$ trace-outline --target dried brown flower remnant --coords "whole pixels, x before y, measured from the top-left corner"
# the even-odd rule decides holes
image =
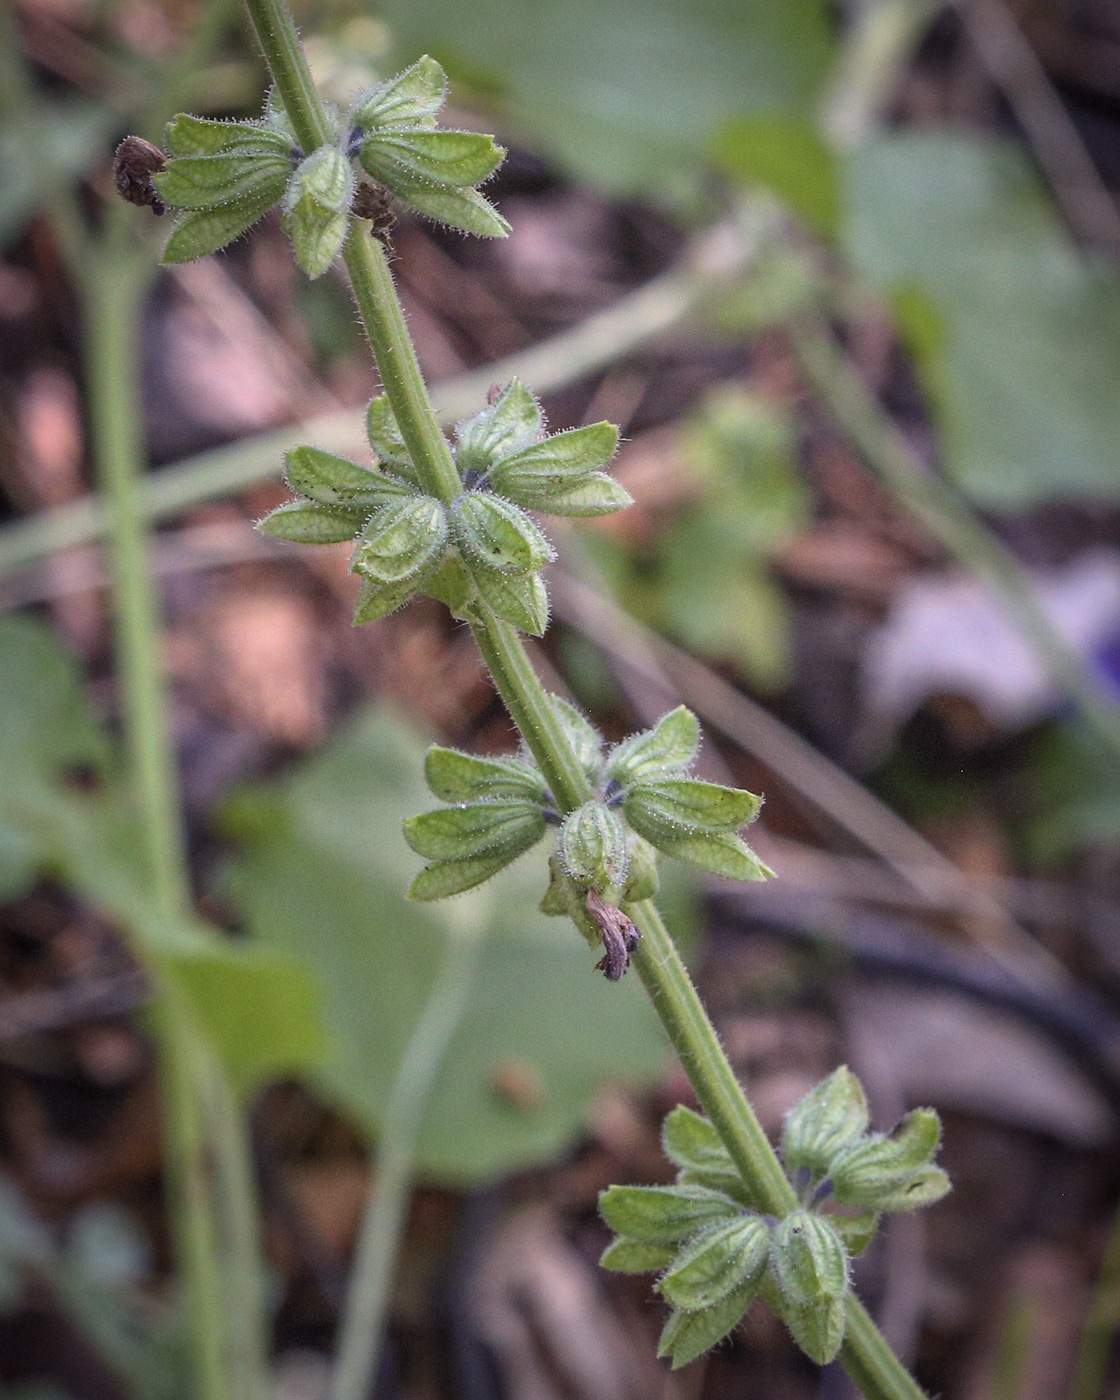
[[[373,234],[384,243],[395,223],[395,217],[391,209],[391,197],[389,191],[382,186],[369,182],[363,182],[358,185],[351,203],[351,211],[355,216],[371,221]]]
[[[618,981],[629,968],[631,954],[637,947],[641,936],[639,930],[625,914],[592,888],[587,894],[587,909],[602,935],[605,952],[603,957],[596,966],[611,981]]]
[[[123,199],[137,206],[150,207],[157,216],[165,213],[165,206],[154,186],[150,177],[166,169],[165,153],[158,147],[139,136],[129,135],[124,138],[117,147],[114,160],[114,177],[117,190]]]

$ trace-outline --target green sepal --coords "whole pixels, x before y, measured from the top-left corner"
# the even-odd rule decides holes
[[[508,855],[503,851],[491,851],[478,856],[457,860],[434,862],[423,869],[413,880],[407,893],[407,898],[424,902],[446,898],[478,886],[512,862],[516,855]]]
[[[471,602],[477,597],[477,588],[473,578],[455,549],[449,549],[438,570],[425,581],[424,588],[426,594],[447,606],[455,617],[462,618]]]
[[[351,570],[377,583],[392,583],[409,580],[418,588],[424,577],[435,569],[443,556],[448,536],[448,522],[442,505],[436,498],[416,495],[382,506],[369,521],[351,560]]]
[[[531,509],[551,511],[553,498],[559,500],[581,484],[603,474],[597,470],[610,461],[617,447],[618,429],[606,421],[559,433],[526,446],[497,460],[489,471],[494,489]],[[629,503],[629,495],[619,487],[625,499],[624,504]]]
[[[656,852],[646,841],[635,833],[630,833],[628,842],[629,862],[623,894],[623,902],[634,903],[655,897],[660,887],[660,882]]]
[[[633,498],[623,486],[605,473],[594,472],[577,478],[571,483],[556,489],[504,489],[503,494],[525,508],[565,518],[598,518],[633,505]]]
[[[504,158],[506,152],[488,135],[463,131],[441,130],[390,130],[376,129],[367,137],[360,148],[360,160],[367,172],[381,184],[403,196],[419,182],[458,187],[477,185],[492,175]]]
[[[425,55],[399,75],[378,85],[357,99],[350,114],[351,123],[363,130],[421,127],[431,129],[447,95],[447,80],[443,68],[429,55]]]
[[[479,564],[488,569],[521,574],[538,570],[554,556],[551,547],[539,529],[519,507],[489,492],[470,491],[460,499],[452,513],[452,530],[461,552],[470,565]]]
[[[291,238],[297,262],[308,276],[314,279],[324,274],[341,250],[348,229],[349,209],[355,186],[355,177],[350,163],[340,150],[332,146],[323,146],[305,158],[291,175],[284,195],[285,228]]]
[[[603,892],[624,882],[629,862],[629,854],[626,828],[618,814],[596,801],[588,801],[564,818],[558,837],[558,850],[565,868],[578,884]]]
[[[602,945],[602,933],[587,908],[585,891],[580,888],[564,869],[558,851],[553,851],[549,858],[550,883],[539,905],[541,913],[552,916],[561,916],[570,918],[589,946],[593,948]]]
[[[162,254],[162,262],[169,265],[189,262],[218,251],[237,239],[262,217],[282,197],[284,181],[280,179],[275,185],[268,183],[262,185],[250,196],[211,208],[187,211],[177,218]]]
[[[371,469],[330,453],[306,445],[285,453],[285,474],[289,485],[294,492],[327,506],[347,508],[366,508],[366,515],[393,499],[416,495],[412,485],[394,476]]]
[[[761,798],[744,790],[695,779],[680,777],[665,777],[644,780],[627,786],[626,803],[641,811],[646,822],[661,828],[710,832],[735,831],[755,820],[761,806]]]
[[[498,616],[520,630],[534,636],[543,636],[548,626],[549,608],[547,592],[543,581],[538,573],[513,574],[473,563],[470,570],[480,596]]]
[[[619,1237],[606,1247],[599,1261],[600,1267],[612,1271],[631,1274],[637,1274],[660,1271],[670,1263],[674,1256],[673,1246],[666,1246]]]
[[[611,751],[606,768],[607,777],[620,783],[623,787],[671,774],[683,773],[696,757],[700,740],[699,722],[691,711],[682,705],[667,714],[652,728],[636,734],[625,740]]]
[[[835,1199],[840,1204],[863,1206],[883,1211],[897,1212],[920,1208],[935,1203],[949,1191],[950,1183],[946,1173],[929,1163],[939,1145],[941,1128],[939,1117],[932,1109],[917,1109],[906,1115],[890,1136],[874,1135],[856,1143],[838,1155],[830,1166],[829,1173]]]
[[[599,1194],[599,1210],[604,1222],[618,1233],[640,1241],[659,1243],[681,1242],[706,1226],[742,1217],[742,1209],[738,1202],[723,1193],[694,1185],[659,1186],[611,1186]]]
[[[415,580],[408,579],[385,582],[364,578],[360,587],[352,623],[356,626],[377,620],[401,608],[415,596],[419,587]]]
[[[535,844],[545,832],[545,820],[538,805],[522,800],[495,800],[486,802],[464,803],[411,817],[404,821],[405,840],[416,853],[434,861],[458,861],[493,852],[503,852],[510,861]]]
[[[827,1175],[834,1159],[839,1153],[859,1140],[869,1127],[869,1113],[865,1094],[857,1077],[845,1066],[840,1066],[821,1083],[808,1092],[790,1111],[785,1120],[781,1141],[782,1156],[788,1169],[807,1168],[816,1178]]]
[[[773,1233],[770,1257],[774,1272],[783,1296],[798,1306],[807,1306],[828,1298],[842,1298],[849,1289],[848,1258],[841,1237],[828,1218],[803,1209],[793,1212],[780,1221]]]
[[[825,1365],[835,1359],[842,1345],[846,1328],[846,1312],[844,1300],[835,1298],[824,1298],[815,1304],[801,1305],[789,1300],[782,1300],[781,1315],[796,1343],[809,1358],[820,1365]]]
[[[672,1370],[676,1370],[696,1359],[724,1339],[741,1321],[758,1290],[747,1283],[742,1288],[734,1290],[712,1307],[696,1311],[673,1310],[664,1327],[659,1340],[657,1356],[670,1358]]]
[[[665,1155],[680,1169],[679,1182],[695,1184],[722,1192],[749,1206],[757,1205],[714,1126],[705,1118],[683,1105],[679,1105],[665,1117],[662,1128],[662,1144]]]
[[[772,877],[774,872],[762,862],[740,837],[732,833],[720,833],[683,832],[678,835],[666,833],[654,838],[649,829],[644,830],[632,822],[663,854],[697,866],[723,878],[737,880],[761,881]]]
[[[692,1237],[682,1249],[658,1284],[659,1290],[675,1307],[689,1311],[711,1308],[732,1292],[749,1292],[750,1298],[758,1290],[768,1260],[770,1231],[765,1220],[756,1214],[707,1229]]]
[[[392,190],[404,203],[437,222],[483,237],[503,238],[509,235],[510,225],[487,200],[473,188],[440,185],[417,178],[409,179],[399,176],[391,184]]]
[[[837,1213],[829,1215],[828,1219],[843,1242],[849,1258],[857,1258],[867,1249],[874,1239],[879,1227],[880,1217],[876,1211],[867,1211],[854,1216],[848,1216]]]
[[[392,467],[395,474],[419,486],[422,482],[402,435],[386,395],[379,395],[372,400],[367,411],[367,436],[374,452],[382,462]]]
[[[167,170],[152,176],[152,182],[166,204],[188,210],[208,209],[234,201],[253,200],[269,195],[266,208],[282,199],[291,171],[291,165],[286,155],[269,150],[258,152],[239,152],[175,158],[168,162]]]
[[[284,503],[255,524],[255,528],[261,533],[271,537],[301,544],[332,544],[355,540],[361,532],[369,515],[367,511],[330,508],[311,501],[300,500]]]
[[[425,774],[428,785],[433,794],[445,802],[458,803],[480,798],[502,797],[517,798],[539,803],[545,800],[546,786],[543,776],[535,766],[518,757],[487,758],[439,746],[433,746],[428,751],[425,761]]]
[[[461,475],[469,472],[486,473],[496,461],[537,440],[543,431],[543,418],[538,402],[519,380],[513,379],[490,405],[456,426],[456,463]]]
[[[575,751],[578,760],[586,775],[594,781],[598,775],[603,740],[599,733],[580,711],[561,697],[549,694],[549,701],[570,745]]]
[[[221,153],[246,151],[277,154],[287,158],[296,144],[284,131],[274,126],[212,120],[181,113],[173,117],[166,127],[165,144],[170,155],[175,158],[217,155]]]

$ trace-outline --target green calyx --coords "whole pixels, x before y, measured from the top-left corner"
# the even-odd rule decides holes
[[[673,1308],[662,1332],[659,1355],[670,1357],[674,1368],[688,1363],[734,1330],[760,1289],[802,1350],[819,1365],[834,1360],[844,1342],[851,1259],[866,1249],[875,1235],[881,1210],[911,1208],[937,1198],[926,1185],[934,1171],[947,1190],[949,1181],[929,1162],[941,1135],[936,1113],[915,1109],[891,1135],[869,1134],[866,1099],[856,1077],[843,1065],[802,1099],[787,1116],[782,1149],[803,1201],[779,1220],[764,1218],[712,1122],[682,1104],[667,1115],[662,1128],[662,1148],[677,1169],[676,1185],[655,1187],[613,1186],[600,1195],[600,1215],[617,1236],[602,1255],[601,1266],[621,1272],[658,1274],[656,1288]],[[619,762],[654,759],[643,735],[614,750]],[[676,711],[661,724],[679,739],[678,753],[688,748],[688,730]],[[855,1215],[835,1208],[838,1204],[872,1206]]]

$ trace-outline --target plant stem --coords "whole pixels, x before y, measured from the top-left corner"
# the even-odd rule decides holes
[[[379,1365],[393,1272],[406,1219],[417,1140],[432,1087],[467,1004],[488,921],[488,900],[476,897],[449,907],[447,936],[436,976],[401,1059],[382,1121],[378,1147],[339,1336],[337,1360],[329,1400],[368,1400]]]
[[[1035,592],[1017,559],[981,521],[946,478],[924,467],[897,429],[864,386],[855,369],[827,329],[813,322],[792,327],[792,346],[802,370],[871,467],[919,521],[952,554],[1003,598],[1005,605],[1048,668],[1052,676],[1097,735],[1115,752],[1120,754],[1120,707],[1098,686],[1039,603]]]
[[[632,910],[644,937],[634,961],[666,1030],[699,1097],[736,1162],[767,1205],[784,1216],[797,1202],[780,1164],[743,1092],[655,907],[645,901]],[[452,462],[413,351],[383,249],[372,240],[365,223],[354,219],[344,249],[354,292],[390,403],[426,490],[446,501],[461,490]],[[591,796],[589,782],[555,715],[516,631],[481,604],[472,628],[496,684],[562,809],[568,812]],[[284,0],[247,0],[283,103],[298,133],[319,131],[316,114],[322,110]],[[844,1355],[870,1400],[921,1400],[921,1393],[857,1301],[849,1308],[851,1333]],[[385,1247],[375,1238],[369,1249]]]

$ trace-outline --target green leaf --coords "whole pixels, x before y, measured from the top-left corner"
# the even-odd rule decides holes
[[[791,1171],[803,1166],[819,1177],[825,1176],[838,1153],[851,1146],[866,1132],[870,1120],[866,1098],[860,1082],[847,1066],[840,1066],[820,1084],[811,1090],[792,1108],[785,1121],[781,1143],[783,1159]]]
[[[621,1237],[615,1239],[602,1254],[599,1261],[600,1267],[612,1271],[636,1274],[659,1271],[671,1262],[675,1252],[672,1246],[665,1246],[632,1240]]]
[[[408,818],[404,824],[404,836],[410,847],[420,855],[433,860],[462,860],[494,851],[504,851],[510,861],[537,842],[545,833],[545,822],[539,806],[522,800],[495,800],[486,802],[460,804]]]
[[[362,165],[378,182],[395,191],[402,185],[407,189],[419,181],[452,186],[475,186],[492,175],[504,158],[506,152],[488,135],[462,131],[408,131],[386,132],[379,130],[368,136],[362,144],[360,158]]]
[[[390,499],[415,495],[411,484],[397,477],[362,466],[342,457],[311,447],[299,447],[285,454],[285,476],[292,491],[327,506],[367,508],[365,514],[387,503]]]
[[[606,1224],[618,1233],[635,1240],[654,1243],[672,1243],[686,1239],[704,1226],[744,1218],[739,1203],[724,1194],[699,1186],[678,1186],[661,1187],[611,1186],[599,1194],[599,1212]]]
[[[369,510],[349,510],[333,509],[311,501],[299,500],[285,503],[271,512],[256,524],[255,528],[265,535],[301,544],[330,544],[356,540],[369,518]]]
[[[185,209],[207,209],[234,201],[261,199],[264,191],[270,192],[268,206],[281,200],[291,172],[290,163],[285,156],[270,151],[259,154],[239,153],[175,158],[169,162],[166,171],[152,176],[152,182],[167,205]]]
[[[236,239],[261,218],[283,195],[284,180],[277,179],[276,183],[264,183],[251,196],[212,208],[185,212],[177,218],[161,258],[164,264],[185,263],[218,251]]]
[[[618,814],[596,801],[589,801],[568,815],[561,826],[558,838],[558,849],[565,869],[579,884],[603,891],[612,886],[620,886],[625,879],[629,858],[626,830]]]
[[[165,139],[166,148],[172,157],[198,157],[245,151],[276,154],[287,159],[295,143],[281,131],[271,126],[211,120],[181,113],[171,119],[166,128]]]
[[[409,902],[403,895],[410,861],[400,821],[424,806],[423,743],[390,716],[364,711],[318,754],[288,771],[274,787],[278,816],[242,838],[240,853],[233,857],[225,888],[252,938],[307,962],[319,989],[329,1034],[326,1060],[316,1074],[318,1091],[371,1134],[377,1132],[401,1057],[433,984],[448,932],[441,906]],[[586,948],[567,925],[537,913],[536,905],[546,881],[544,851],[533,851],[498,875],[492,885],[472,896],[488,929],[463,1019],[441,1066],[416,1141],[419,1178],[469,1186],[552,1158],[580,1135],[593,1096],[611,1077],[646,1084],[662,1073],[668,1046],[636,978],[613,986],[588,974]],[[520,1110],[496,1091],[504,1067],[514,1062],[534,1066],[543,1091],[536,1107]]]
[[[353,625],[358,626],[381,618],[405,606],[418,593],[419,581],[410,577],[392,582],[382,582],[367,578],[363,579],[355,606]]]
[[[452,514],[452,529],[456,542],[469,565],[480,564],[488,569],[517,573],[525,573],[538,570],[554,556],[550,545],[540,530],[518,506],[488,492],[471,491],[461,497]]]
[[[350,568],[376,584],[387,584],[411,580],[413,587],[418,587],[425,574],[434,570],[442,559],[448,536],[446,511],[438,500],[427,496],[413,496],[383,506],[371,518],[353,555]]]
[[[738,1325],[753,1299],[757,1288],[748,1280],[742,1287],[733,1291],[710,1308],[697,1311],[675,1310],[666,1323],[659,1339],[658,1356],[671,1358],[672,1369],[676,1370],[696,1359],[726,1337]]]
[[[833,16],[819,0],[617,0],[607,7],[601,0],[570,0],[563,5],[542,6],[538,0],[483,0],[468,7],[448,7],[443,0],[387,0],[382,12],[403,48],[418,53],[423,46],[437,47],[454,72],[483,74],[501,94],[502,106],[543,150],[558,157],[561,167],[617,193],[665,196],[666,191],[693,190],[706,179],[704,155],[713,132],[728,118],[757,112],[811,116],[829,63]]]
[[[1040,184],[1029,157],[1016,142],[925,130],[883,137],[851,158],[848,245],[861,274],[887,294],[927,299],[938,329],[915,346],[924,383],[935,410],[942,458],[955,480],[980,504],[999,510],[1019,510],[1052,499],[1120,500],[1120,421],[1114,389],[1120,373],[1120,281],[1114,271],[1079,254]]]
[[[418,486],[423,485],[403,438],[386,396],[381,395],[372,399],[367,412],[367,435],[374,452],[382,462],[388,463],[396,474]]]
[[[710,1308],[732,1292],[753,1296],[762,1280],[769,1254],[770,1229],[761,1216],[746,1216],[734,1221],[704,1230],[690,1239],[659,1282],[659,1290],[675,1307],[688,1311]]]
[[[538,402],[519,380],[513,379],[501,392],[492,404],[456,426],[456,462],[461,475],[469,472],[486,473],[496,461],[537,440],[543,431],[543,418]]]
[[[603,741],[602,737],[586,717],[574,706],[560,696],[549,695],[549,701],[556,716],[584,771],[593,780],[598,777]]]
[[[761,808],[761,798],[746,791],[700,780],[676,777],[644,779],[627,787],[624,804],[629,820],[632,808],[646,825],[674,833],[684,830],[735,831],[753,821]],[[631,823],[649,839],[653,839],[635,822]]]
[[[479,798],[515,797],[539,803],[544,801],[546,790],[544,778],[533,764],[514,756],[497,758],[483,757],[434,745],[428,750],[425,760],[425,776],[432,793],[443,801],[457,803]]]
[[[538,573],[513,574],[472,562],[471,571],[481,597],[499,617],[521,630],[535,636],[543,636],[548,626],[549,608],[546,588]]]
[[[784,1296],[797,1306],[807,1306],[828,1298],[842,1298],[849,1289],[848,1260],[841,1238],[828,1219],[807,1210],[796,1210],[780,1221],[774,1232],[770,1256],[775,1275]]]
[[[572,482],[556,489],[541,487],[538,483],[526,489],[508,488],[503,493],[525,508],[567,518],[594,518],[608,515],[633,504],[633,496],[618,482],[603,472],[594,472],[577,478]]]
[[[641,813],[636,820],[624,805],[628,822],[663,853],[729,879],[760,881],[772,877],[773,873],[736,834],[724,832],[689,832],[642,825]]]
[[[735,180],[751,187],[765,187],[789,204],[818,234],[833,235],[839,222],[839,183],[835,156],[822,141],[812,121],[769,114],[731,119],[720,128],[711,150],[721,169]]]
[[[408,890],[408,898],[415,901],[426,902],[443,899],[472,889],[484,883],[510,864],[516,856],[510,857],[503,851],[491,851],[484,854],[455,860],[435,861],[415,876]]]
[[[397,172],[389,186],[404,203],[435,221],[481,237],[502,238],[509,236],[510,225],[485,198],[472,188],[460,188],[441,185]]]
[[[400,74],[378,85],[355,102],[351,115],[352,123],[364,130],[434,126],[436,116],[446,100],[447,80],[442,67],[427,54]]]
[[[842,1299],[826,1298],[815,1304],[801,1305],[785,1299],[781,1306],[781,1315],[798,1346],[818,1365],[825,1365],[835,1359],[843,1342],[846,1326],[845,1304]]]
[[[633,735],[611,750],[607,766],[607,777],[625,786],[686,770],[696,757],[700,740],[699,722],[691,711],[682,705],[667,714],[652,728]]]

